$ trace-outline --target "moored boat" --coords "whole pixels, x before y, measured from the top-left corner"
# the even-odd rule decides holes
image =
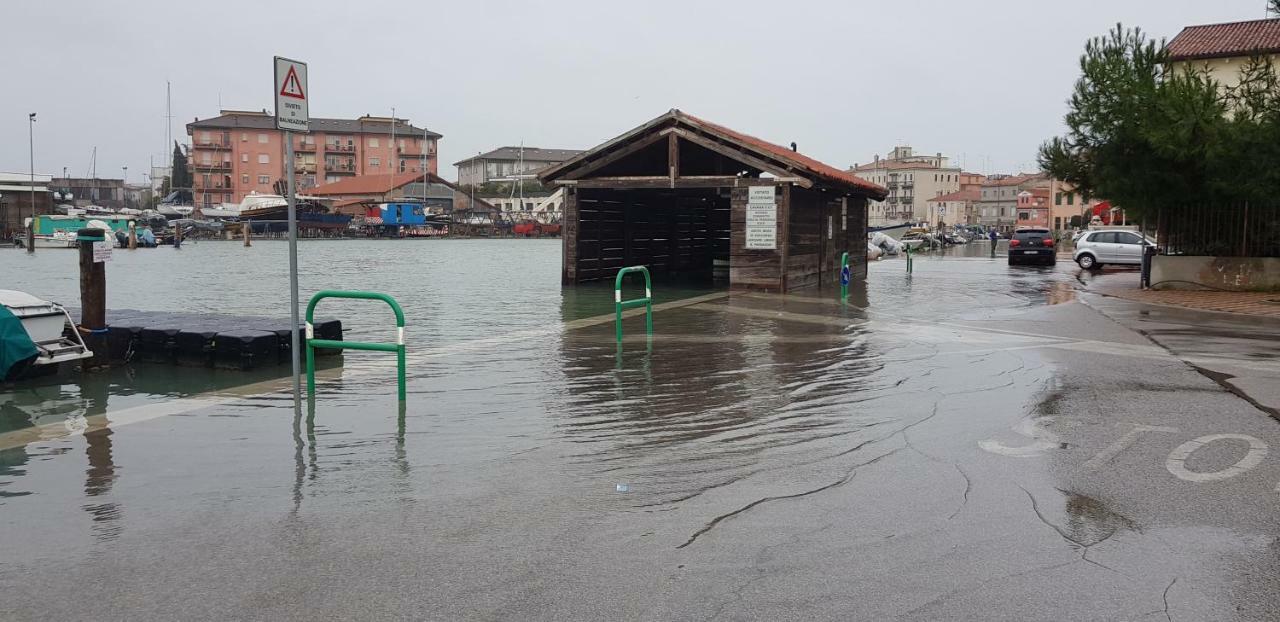
[[[0,315],[0,344],[3,348],[0,359],[4,363],[0,372],[0,380],[13,380],[43,367],[94,356],[74,329],[75,324],[64,307],[55,303],[43,300],[24,292],[13,290],[0,290],[0,304],[5,312]],[[65,330],[68,325],[73,328],[69,331]]]

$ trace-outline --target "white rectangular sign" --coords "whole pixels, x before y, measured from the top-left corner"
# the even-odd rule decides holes
[[[771,250],[777,248],[777,210],[773,186],[751,186],[749,190],[746,212],[745,248],[755,250]]]
[[[753,203],[775,203],[775,192],[773,186],[752,186],[748,188],[748,202]]]
[[[276,123],[277,129],[296,132],[309,132],[309,117],[307,91],[307,64],[276,56],[275,61],[274,82]]]
[[[105,241],[93,242],[93,259],[94,263],[102,263],[111,261],[113,242],[109,240]]]

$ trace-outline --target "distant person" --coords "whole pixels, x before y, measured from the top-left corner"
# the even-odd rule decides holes
[[[994,257],[998,240],[998,235],[995,229],[989,229],[988,234],[989,239],[991,244],[991,256]]]

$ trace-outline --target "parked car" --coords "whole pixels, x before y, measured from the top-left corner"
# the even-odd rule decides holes
[[[1008,265],[1032,263],[1039,263],[1045,265],[1056,265],[1056,251],[1052,232],[1046,228],[1023,227],[1015,230],[1010,238],[1008,250]]]
[[[1080,267],[1088,270],[1097,269],[1105,264],[1140,265],[1145,247],[1154,245],[1153,241],[1131,230],[1091,230],[1077,240],[1073,258]]]

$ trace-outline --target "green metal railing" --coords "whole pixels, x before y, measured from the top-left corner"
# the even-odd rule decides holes
[[[308,397],[315,397],[315,364],[314,349],[319,348],[344,349],[391,352],[397,353],[398,379],[398,397],[401,402],[406,401],[406,352],[404,342],[404,333],[405,321],[403,311],[397,302],[389,295],[373,292],[355,291],[323,290],[315,294],[308,304],[305,317],[306,345],[307,383]],[[313,326],[314,312],[318,302],[326,298],[360,299],[385,301],[391,308],[396,316],[397,334],[396,343],[373,343],[320,339],[315,339]]]
[[[652,311],[652,289],[650,273],[645,266],[633,266],[620,269],[615,280],[615,308],[616,312],[615,329],[617,342],[621,342],[623,338],[622,318],[623,310],[635,307],[644,306],[646,310],[646,330],[649,337],[653,334]],[[643,274],[645,285],[645,297],[623,301],[621,292],[623,280],[625,275],[634,272]]]
[[[848,252],[843,252],[841,260],[841,265],[839,273],[840,290],[841,298],[848,299],[848,290],[851,279],[851,271],[849,263],[849,256]]]
[[[913,270],[913,259],[910,245],[904,245],[904,247],[906,258],[906,270],[907,274],[911,274]]]

